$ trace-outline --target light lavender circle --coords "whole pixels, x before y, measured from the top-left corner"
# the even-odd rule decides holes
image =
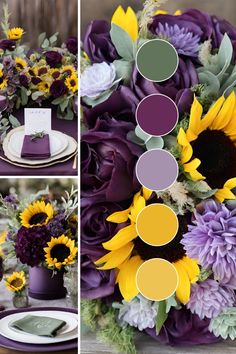
[[[172,186],[175,182],[178,176],[179,171],[177,162],[173,155],[167,151],[162,149],[153,149],[148,151],[147,151],[140,156],[136,165],[136,174],[139,181],[143,186],[151,190],[156,191],[161,191],[166,189]]]

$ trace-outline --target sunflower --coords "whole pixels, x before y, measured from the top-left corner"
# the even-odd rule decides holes
[[[53,78],[55,80],[59,78],[60,78],[61,74],[60,70],[56,68],[50,68],[48,72],[49,72],[49,73]]]
[[[6,279],[6,286],[10,291],[15,292],[19,292],[23,290],[25,286],[26,282],[26,279],[23,271],[19,272],[13,272],[13,274]]]
[[[28,228],[36,226],[46,225],[53,217],[54,212],[53,207],[50,203],[47,203],[47,204],[43,201],[36,201],[28,206],[20,215],[21,222],[22,226]]]
[[[49,93],[51,84],[47,81],[41,81],[37,86],[39,91],[41,91],[45,93]]]
[[[231,190],[236,187],[236,99],[235,94],[233,91],[226,100],[222,95],[213,105],[202,119],[203,110],[202,106],[195,97],[191,108],[189,124],[188,128],[186,132],[180,127],[177,139],[181,149],[181,163],[186,174],[187,172],[194,181],[205,179],[211,188],[216,189],[215,197],[220,203],[227,199],[236,199],[236,195]]]
[[[185,251],[180,243],[183,233],[187,231],[187,223],[183,216],[181,221],[180,219],[178,233],[172,241],[166,245],[159,247],[154,247],[142,241],[138,235],[136,229],[136,220],[139,213],[145,206],[147,201],[153,193],[144,188],[133,197],[133,202],[129,208],[123,211],[117,212],[109,216],[107,220],[116,223],[123,223],[129,220],[130,224],[119,230],[117,234],[112,239],[107,242],[103,243],[103,247],[110,252],[96,261],[95,264],[99,265],[99,269],[106,270],[115,268],[117,271],[117,276],[116,280],[119,285],[120,292],[126,301],[130,301],[139,293],[136,284],[136,274],[138,269],[142,263],[149,259],[156,258],[162,258],[171,262],[176,269],[179,277],[179,282],[176,291],[176,295],[180,302],[187,303],[190,296],[190,288],[191,284],[197,281],[199,273],[199,268],[196,262],[185,255]]]
[[[7,33],[8,39],[13,40],[17,40],[21,39],[24,33],[24,30],[22,28],[18,27],[14,28],[12,28],[7,31]]]
[[[72,74],[71,76],[67,77],[65,81],[65,85],[68,87],[69,91],[73,92],[74,94],[78,89],[78,79],[76,74]]]
[[[19,71],[21,71],[27,68],[27,62],[23,59],[19,57],[16,57],[15,60],[16,65],[16,69]]]
[[[72,74],[76,74],[76,70],[73,65],[64,65],[66,66],[62,66],[60,70],[61,74],[64,75],[71,76]]]
[[[47,262],[48,267],[52,267],[57,269],[59,270],[64,266],[70,265],[74,263],[75,263],[75,259],[78,249],[75,245],[75,240],[72,240],[64,234],[57,238],[52,237],[50,242],[47,243],[48,247],[44,248],[45,254],[46,264]]]
[[[8,80],[5,78],[4,79],[4,74],[2,69],[0,69],[0,90],[3,90],[7,85]]]

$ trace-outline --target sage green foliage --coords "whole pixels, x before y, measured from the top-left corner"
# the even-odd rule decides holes
[[[82,320],[87,327],[93,331],[96,331],[97,337],[98,339],[111,346],[119,353],[130,354],[136,354],[136,351],[134,341],[134,332],[133,328],[129,326],[122,328],[118,322],[117,323],[118,312],[117,310],[102,303],[101,300],[87,300],[83,299],[81,302],[81,312]]]
[[[201,268],[200,273],[198,278],[198,282],[203,282],[207,280],[212,274],[212,271],[210,270],[204,269],[206,268]]]
[[[131,62],[135,60],[136,48],[136,44],[132,40],[129,34],[120,27],[113,23],[111,25],[111,29],[110,33],[111,39],[120,57],[127,61],[131,61]]]
[[[216,317],[212,319],[209,326],[209,330],[217,337],[221,336],[224,339],[228,339],[235,340],[236,338],[236,307],[231,307],[233,308],[227,308],[224,310]]]

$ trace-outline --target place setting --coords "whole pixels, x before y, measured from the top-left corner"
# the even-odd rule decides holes
[[[52,129],[52,110],[49,108],[24,108],[24,125],[14,128],[8,133],[3,141],[3,148],[4,156],[0,156],[1,159],[14,165],[22,167],[34,169],[38,168],[47,167],[65,162],[72,158],[76,158],[77,152],[77,143],[74,138],[62,132]]]

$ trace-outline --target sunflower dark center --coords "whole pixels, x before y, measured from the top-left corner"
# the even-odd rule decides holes
[[[12,286],[16,288],[20,287],[21,285],[22,287],[22,280],[18,278],[11,281],[11,286]]]
[[[0,77],[0,84],[2,84],[4,79],[3,77]]]
[[[29,223],[30,225],[41,224],[45,222],[47,218],[48,217],[46,213],[42,212],[40,213],[35,214],[30,218]]]
[[[72,79],[70,82],[71,86],[74,87],[76,85],[75,80]]]
[[[216,130],[210,130],[208,129],[200,134],[196,140],[192,142],[193,152],[193,157],[200,159],[201,163],[198,170],[206,179],[211,188],[222,188],[224,184],[227,180],[231,178],[236,177],[236,147],[229,137],[225,135],[224,131]]]
[[[56,258],[58,262],[63,262],[70,254],[70,248],[63,244],[57,244],[52,248],[50,252],[51,256],[53,259]]]
[[[23,69],[23,65],[21,63],[17,63],[17,67],[21,69]]]
[[[173,240],[169,243],[163,246],[157,247],[149,245],[143,242],[141,238],[136,238],[134,242],[135,246],[135,250],[136,250],[138,254],[144,261],[153,258],[162,258],[167,260],[170,262],[174,262],[180,259],[182,259],[185,254],[185,252],[182,245],[180,244],[183,234],[187,232],[187,219],[183,216],[178,216],[179,224],[179,228],[177,234]]]

